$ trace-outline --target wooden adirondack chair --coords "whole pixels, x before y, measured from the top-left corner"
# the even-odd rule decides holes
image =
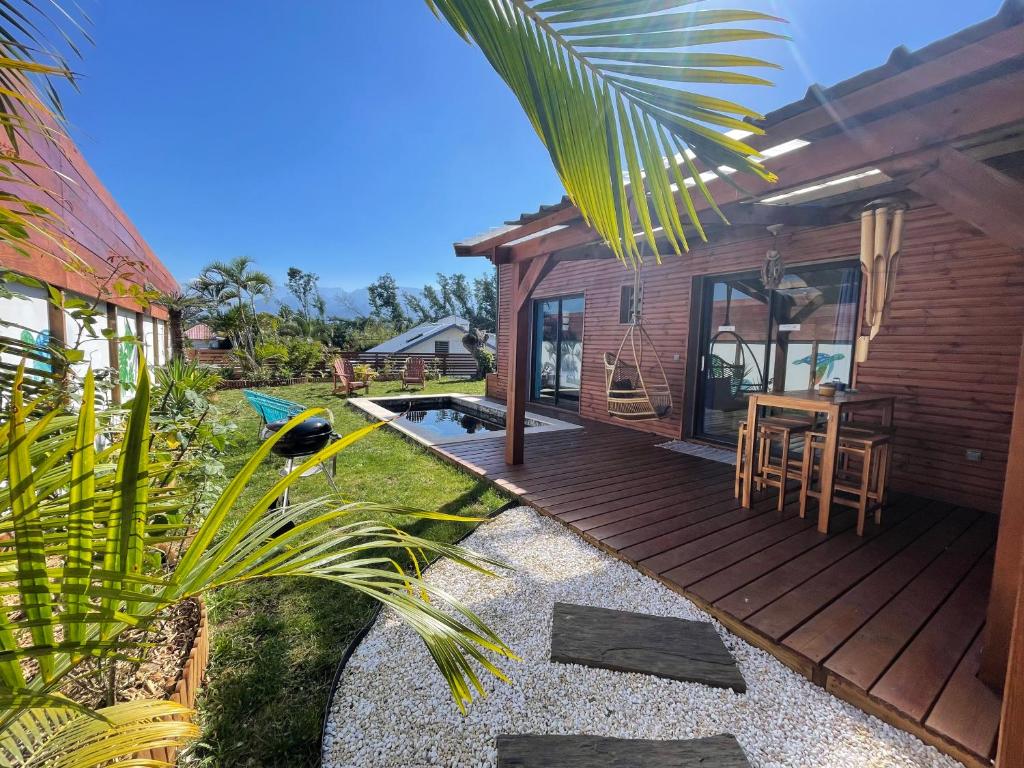
[[[407,360],[401,376],[403,390],[412,385],[417,385],[421,388],[425,387],[426,376],[425,367],[423,359],[418,357],[410,357]]]
[[[368,391],[369,383],[368,381],[357,379],[350,360],[338,358],[333,361],[333,394],[341,393],[348,395],[357,390],[364,389]]]

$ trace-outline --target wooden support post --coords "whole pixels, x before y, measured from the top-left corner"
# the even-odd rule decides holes
[[[156,317],[149,315],[149,321],[151,325],[152,333],[152,348],[151,352],[152,356],[151,360],[151,364],[155,366],[159,364],[159,330]]]
[[[993,574],[979,675],[981,680],[996,690],[1002,687],[1007,669],[1015,607],[1020,599],[1019,573],[1024,561],[1024,346],[1022,346],[1008,456]]]
[[[511,306],[512,326],[509,339],[508,378],[508,387],[506,403],[506,433],[505,460],[507,464],[518,465],[523,463],[524,453],[525,408],[528,393],[528,380],[530,345],[530,299],[535,288],[552,267],[551,254],[544,254],[530,261],[511,265],[513,272]]]
[[[120,378],[118,333],[117,326],[117,313],[115,304],[106,302],[107,330],[111,332],[108,344],[109,367],[114,371],[114,379],[111,394],[113,404],[117,405],[121,404]]]
[[[1017,583],[1015,613],[1011,629],[1011,636],[1006,673],[996,759],[996,768],[1015,768],[1024,764],[1024,560],[1018,565],[1016,579]]]

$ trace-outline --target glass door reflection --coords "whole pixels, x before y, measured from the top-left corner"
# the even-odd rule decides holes
[[[578,411],[580,398],[583,336],[584,302],[583,296],[569,296],[534,301],[533,369],[531,395],[533,401]]]

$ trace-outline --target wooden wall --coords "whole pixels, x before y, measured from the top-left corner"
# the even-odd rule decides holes
[[[24,255],[0,244],[0,266],[31,276],[87,296],[97,296],[97,288],[111,273],[113,264],[121,265],[119,274],[125,275],[124,265],[128,265],[128,277],[123,281],[143,286],[148,283],[158,291],[169,292],[178,289],[178,284],[169,271],[160,261],[121,208],[102,184],[74,143],[65,137],[52,142],[37,134],[20,136],[18,147],[22,158],[37,165],[23,166],[20,171],[31,184],[19,184],[10,191],[46,207],[59,217],[54,234],[73,255],[61,250],[55,243],[40,235],[33,235],[34,252]],[[128,297],[110,296],[112,302],[134,311],[139,306]],[[12,152],[7,136],[0,136],[0,152]],[[167,317],[163,307],[153,306],[153,315]]]
[[[998,512],[1004,478],[1024,315],[1024,255],[1002,246],[932,205],[911,211],[906,218],[903,259],[889,320],[871,346],[870,360],[856,369],[858,387],[899,394],[893,487],[926,496]],[[673,437],[685,434],[690,414],[684,412],[692,278],[759,268],[770,242],[767,237],[739,242],[716,242],[644,267],[644,320],[666,367],[677,405],[669,419],[641,424],[642,429]],[[580,411],[584,417],[607,421],[602,355],[617,348],[625,328],[618,321],[620,287],[632,283],[632,274],[616,261],[560,263],[534,292],[536,298],[582,291],[585,295],[583,386]],[[859,222],[781,235],[780,248],[788,264],[858,258]],[[507,385],[510,267],[499,269],[498,393]],[[964,451],[975,447],[984,453],[982,462],[967,462]]]

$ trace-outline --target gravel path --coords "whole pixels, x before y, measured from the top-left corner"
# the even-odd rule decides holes
[[[788,669],[780,662],[715,625],[738,662],[749,687],[746,694],[650,677],[549,662],[550,613],[555,600],[703,620],[710,619],[689,601],[593,547],[558,524],[522,506],[479,528],[464,545],[507,561],[516,571],[501,579],[483,577],[442,561],[428,570],[427,580],[442,585],[476,612],[524,659],[521,663],[504,662],[512,684],[485,679],[489,695],[472,703],[467,716],[461,716],[418,637],[394,616],[385,612],[350,659],[332,706],[324,750],[324,768],[395,768],[495,766],[494,738],[500,733],[590,734],[626,738],[695,738],[726,732],[736,735],[754,768],[794,767],[821,768],[954,768],[960,764],[909,735],[838,700]]]

